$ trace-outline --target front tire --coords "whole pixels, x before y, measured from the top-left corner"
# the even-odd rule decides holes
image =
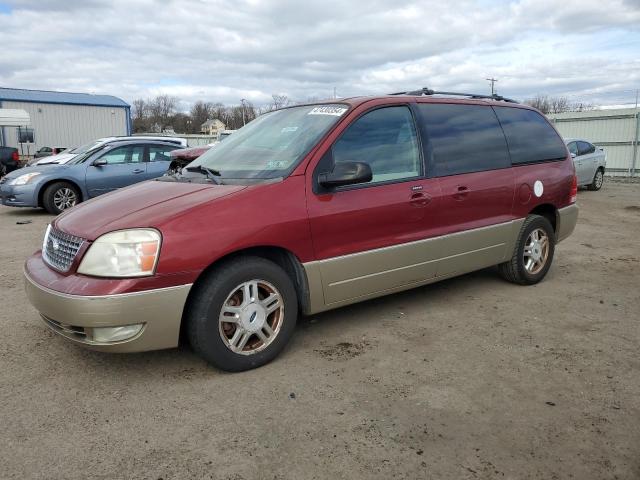
[[[515,250],[510,260],[497,266],[503,278],[513,283],[524,285],[530,285],[538,283],[545,277],[552,263],[555,247],[556,239],[554,230],[550,222],[544,217],[537,215],[529,215],[525,220],[519,233]]]
[[[261,257],[242,257],[224,263],[209,273],[196,288],[186,313],[186,332],[190,343],[195,352],[219,369],[232,372],[243,371],[261,366],[273,360],[287,344],[294,330],[298,313],[298,303],[295,287],[286,272],[276,264]]]
[[[601,189],[604,181],[604,172],[602,168],[598,168],[595,174],[591,184],[588,187],[588,189],[593,191],[597,191]]]
[[[42,201],[43,207],[51,214],[57,215],[81,202],[81,197],[77,188],[68,182],[56,182],[48,186],[47,186],[43,194]]]

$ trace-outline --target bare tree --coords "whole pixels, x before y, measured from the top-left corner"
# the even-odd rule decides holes
[[[565,97],[560,96],[556,97],[552,97],[539,94],[534,97],[525,101],[524,103],[536,108],[545,114],[551,114],[562,113],[572,111],[578,111],[591,110],[595,108],[594,104],[581,102],[571,102]]]
[[[176,114],[177,109],[178,99],[174,97],[164,94],[147,101],[150,119],[153,124],[157,125],[157,126],[161,132],[166,127],[170,125],[171,118]]]

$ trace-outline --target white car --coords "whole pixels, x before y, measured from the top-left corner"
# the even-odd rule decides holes
[[[59,154],[42,158],[37,161],[29,164],[32,165],[55,164],[65,164],[78,155],[110,142],[126,140],[137,140],[141,139],[148,140],[154,140],[165,141],[179,145],[186,148],[187,147],[187,143],[186,139],[175,137],[138,135],[134,136],[104,137],[91,142],[65,151]]]
[[[585,186],[591,190],[600,190],[603,184],[606,165],[606,154],[604,150],[583,139],[565,139],[566,144],[573,159],[577,177],[578,186]]]

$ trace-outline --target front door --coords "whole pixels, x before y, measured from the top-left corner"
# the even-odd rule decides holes
[[[314,170],[314,177],[332,170],[334,164],[341,162],[363,162],[370,165],[373,175],[371,182],[324,191],[316,182],[307,196],[308,209],[314,248],[322,278],[325,304],[331,305],[422,282],[435,275],[435,253],[423,242],[431,236],[438,210],[439,192],[437,179],[425,179],[419,138],[412,112],[408,106],[400,105],[375,109],[356,119],[339,137]]]
[[[86,172],[86,186],[90,197],[94,197],[144,180],[144,175],[146,171],[146,162],[144,162],[144,152],[145,146],[133,144],[131,145],[117,146],[103,150],[99,155],[89,161]],[[94,164],[99,160],[101,165]]]

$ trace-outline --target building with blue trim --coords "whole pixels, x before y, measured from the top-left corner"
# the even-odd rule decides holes
[[[31,155],[41,147],[70,147],[84,144],[101,137],[131,135],[131,124],[130,105],[121,99],[110,95],[95,95],[91,94],[4,88],[0,87],[0,109],[23,109],[30,115],[30,124],[23,127],[0,127],[0,145],[18,148],[22,155]]]

